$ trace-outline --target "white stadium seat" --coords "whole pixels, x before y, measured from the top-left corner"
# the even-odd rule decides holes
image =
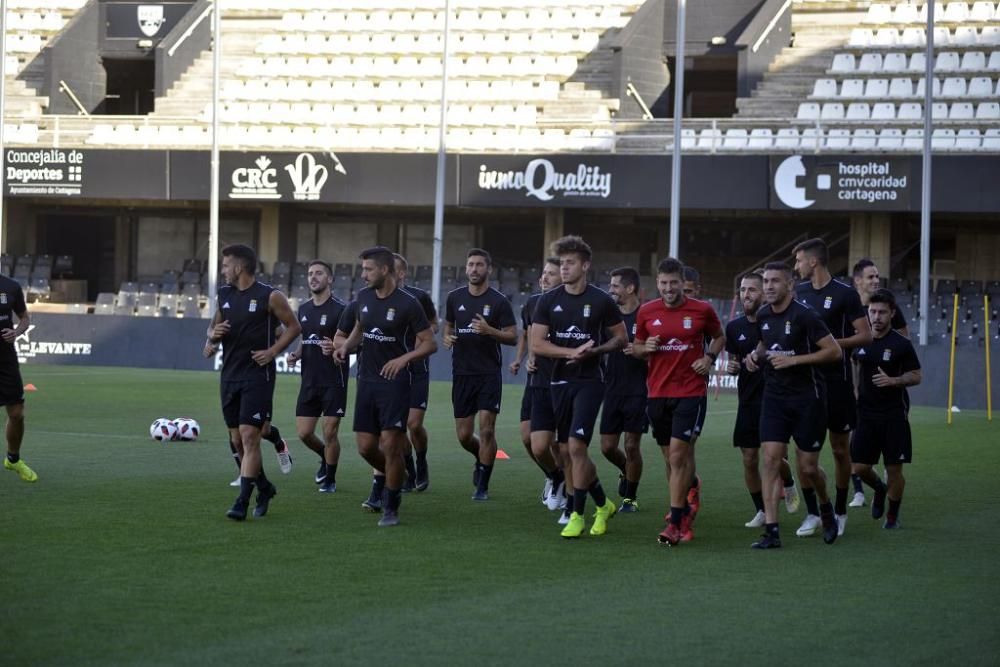
[[[802,131],[800,142],[800,148],[808,150],[815,150],[823,147],[825,135],[823,129],[811,128],[807,128]]]
[[[969,6],[964,2],[948,2],[942,20],[946,22],[955,23],[961,23],[966,21],[969,17]]]
[[[871,113],[870,105],[867,103],[851,103],[848,107],[845,116],[846,120],[862,120],[866,121],[870,119]]]
[[[884,58],[882,68],[882,72],[891,73],[905,72],[907,68],[907,56],[903,53],[888,53]]]
[[[970,103],[962,102],[957,102],[952,104],[948,115],[949,120],[973,120],[975,116],[974,106]]]
[[[923,149],[923,129],[911,128],[905,131],[903,142],[903,148],[907,150],[911,150],[918,151]]]
[[[783,149],[794,150],[799,148],[800,142],[798,129],[792,128],[782,128],[778,130],[774,145],[775,149]]]
[[[923,106],[918,103],[904,103],[899,106],[899,108],[897,116],[898,120],[921,120],[923,116]]]
[[[960,70],[967,72],[976,72],[985,70],[987,61],[985,52],[980,51],[969,51],[962,55]]]
[[[983,46],[1000,46],[1000,26],[989,26],[982,28],[979,37],[979,44]]]
[[[886,121],[895,120],[895,105],[891,103],[878,103],[873,106],[871,117],[872,120]]]
[[[770,150],[774,144],[774,137],[771,129],[763,128],[757,128],[751,130],[747,144],[747,148],[754,150]]]
[[[864,97],[870,99],[881,99],[888,96],[889,81],[886,79],[869,79],[866,83],[864,93]]]
[[[873,3],[868,8],[864,21],[865,23],[874,24],[883,24],[892,21],[893,9],[891,5],[882,3]]]
[[[870,45],[876,47],[886,48],[896,46],[899,40],[899,34],[895,28],[882,28],[877,31]]]
[[[914,95],[913,88],[913,82],[907,78],[893,78],[890,82],[888,97],[893,98],[909,98]]]
[[[987,65],[986,70],[993,72],[1000,72],[1000,51],[993,51],[990,56]]]
[[[932,134],[931,143],[933,150],[949,150],[955,147],[955,130],[948,128],[935,128]]]
[[[926,34],[924,28],[905,28],[903,31],[899,41],[899,45],[909,48],[921,48],[926,46]]]
[[[935,102],[932,106],[932,120],[947,120],[949,117],[949,108],[947,103]]]
[[[992,151],[1000,151],[1000,128],[990,128],[985,131],[982,142],[982,149]]]
[[[976,106],[976,119],[994,121],[1000,120],[1000,103],[992,102],[994,103],[981,103]]]
[[[725,150],[741,150],[747,148],[748,142],[748,132],[744,129],[728,129],[725,134],[721,148]]]
[[[831,68],[831,72],[838,73],[854,72],[856,68],[856,60],[854,54],[844,53],[835,55]]]
[[[827,121],[833,120],[834,121],[843,120],[845,115],[845,109],[843,104],[839,103],[826,103],[821,106],[820,119]]]
[[[815,83],[811,97],[822,99],[833,98],[837,97],[837,84],[835,80],[831,79],[818,79]]]
[[[891,21],[894,23],[905,24],[919,22],[919,12],[916,4],[906,3],[896,5]]]
[[[873,35],[871,31],[866,29],[853,29],[848,42],[848,46],[854,48],[864,48],[870,46],[873,40]]]
[[[934,68],[935,72],[950,72],[959,71],[961,60],[958,52],[939,52],[936,58]]]
[[[820,117],[821,108],[819,104],[813,103],[801,103],[799,105],[796,118],[799,120],[818,120]]]
[[[922,76],[917,82],[916,91],[915,95],[919,98],[923,98],[925,94],[925,80]],[[940,79],[934,78],[932,86],[932,92],[934,97],[941,97],[942,83]]]
[[[978,32],[976,28],[971,26],[961,26],[956,29],[951,41],[951,45],[963,47],[971,47],[978,45]]]
[[[957,134],[954,148],[957,150],[967,150],[978,151],[982,143],[982,137],[979,129],[960,129]]]
[[[861,79],[845,79],[842,84],[840,96],[844,98],[861,98],[864,94],[865,81]]]
[[[866,52],[862,56],[858,66],[858,71],[865,73],[876,73],[882,71],[883,58],[881,54],[877,53],[873,53]]]
[[[879,132],[876,148],[880,150],[897,150],[903,147],[903,133],[901,129],[895,128],[886,128]]]
[[[966,96],[967,84],[965,78],[955,77],[947,77],[942,84],[941,97],[950,98],[960,98]]]
[[[985,77],[974,77],[969,82],[967,90],[965,94],[970,98],[986,98],[991,97],[994,93],[994,88],[992,79]]]
[[[850,144],[851,150],[870,150],[876,148],[877,144],[877,135],[875,129],[859,129],[855,130],[851,139]]]

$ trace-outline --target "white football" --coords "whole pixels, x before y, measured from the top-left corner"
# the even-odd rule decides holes
[[[177,430],[177,439],[185,441],[194,441],[198,439],[200,432],[200,426],[197,421],[191,418],[184,417],[180,417],[173,420]]]
[[[157,441],[163,442],[172,440],[176,438],[178,429],[174,422],[168,418],[159,418],[154,421],[150,427],[150,434],[153,439]]]

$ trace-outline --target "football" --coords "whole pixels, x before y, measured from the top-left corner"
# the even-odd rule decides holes
[[[200,427],[197,421],[191,418],[184,417],[180,417],[173,420],[177,432],[175,438],[185,441],[194,441],[198,439],[200,432]]]
[[[153,440],[163,442],[172,440],[176,438],[178,430],[174,422],[168,418],[158,418],[150,425],[150,434]]]

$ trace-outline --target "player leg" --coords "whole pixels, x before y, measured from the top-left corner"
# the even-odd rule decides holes
[[[489,410],[478,410],[479,432],[479,448],[477,462],[479,472],[477,478],[477,488],[471,499],[475,500],[484,501],[488,499],[488,489],[496,458],[498,447],[495,436],[496,420],[497,414]]]
[[[279,467],[283,474],[287,474],[291,472],[293,463],[289,448],[286,441],[282,437],[278,428],[268,420],[263,426],[261,430],[261,438],[269,442],[273,445],[279,465]]]
[[[360,455],[373,469],[373,479],[369,496],[362,504],[362,509],[376,513],[382,512],[382,497],[385,484],[385,459],[379,448],[379,440],[381,429],[379,418],[378,387],[368,382],[359,382],[354,413],[353,426],[356,436],[357,448]]]
[[[221,405],[224,421],[227,427],[231,452],[238,471],[238,476],[230,483],[230,487],[240,487],[240,471],[242,467],[243,446],[239,431],[239,421],[240,395],[234,383],[228,383],[222,382],[220,386]]]
[[[851,465],[850,449],[851,431],[855,428],[857,420],[856,399],[853,388],[845,382],[837,381],[831,383],[827,388],[827,421],[835,467],[835,513],[838,524],[839,535],[843,535],[847,521],[847,506],[850,487]]]
[[[766,516],[764,510],[764,502],[762,482],[760,471],[760,447],[741,447],[743,465],[744,481],[755,508],[755,516],[744,525],[749,528],[760,528],[765,524]]]
[[[781,484],[780,469],[783,461],[787,454],[787,444],[779,441],[765,441],[760,445],[763,452],[763,466],[761,480],[765,520],[765,532],[758,541],[754,542],[751,547],[755,549],[769,549],[781,547],[778,512],[778,503],[781,496]]]
[[[692,509],[688,502],[688,495],[691,485],[692,476],[690,470],[690,443],[672,436],[663,450],[669,466],[668,480],[670,503],[670,511],[668,525],[661,535],[661,542],[672,546],[680,542],[689,540],[690,523],[692,514]]]
[[[7,419],[5,431],[7,446],[7,452],[4,467],[8,470],[18,473],[21,479],[27,482],[37,482],[37,475],[20,457],[20,451],[24,433],[24,402],[20,401],[6,404]]]
[[[240,473],[242,466],[243,447],[238,427],[231,428],[227,428],[231,453],[237,468],[238,475],[230,484],[231,487],[240,487]]]
[[[884,526],[887,529],[894,529],[900,527],[899,516],[903,494],[905,487],[906,481],[903,475],[903,464],[886,464],[886,468],[888,483],[888,509]]]
[[[319,416],[302,416],[297,410],[297,415],[295,420],[297,435],[301,442],[314,452],[318,451],[322,457],[324,447],[323,442],[315,435],[315,430],[319,420]],[[321,461],[321,466],[315,476],[316,483],[321,483],[325,475],[324,462]]]
[[[643,469],[643,462],[640,445],[642,436],[641,432],[624,431],[625,467],[625,480],[623,500],[619,511],[629,513],[638,511],[638,503],[637,492]]]
[[[325,416],[322,421],[322,426],[324,449],[324,459],[323,478],[319,489],[320,493],[332,493],[336,491],[336,475],[341,449],[339,438],[339,429],[341,418],[336,416]]]
[[[827,476],[819,465],[820,450],[803,450],[800,442],[796,440],[798,446],[797,453],[797,462],[800,478],[805,485],[807,479],[819,500],[819,509],[820,517],[823,528],[823,540],[828,544],[832,544],[838,536],[838,523],[834,514],[834,508],[827,492]]]
[[[619,447],[621,436],[624,426],[623,397],[606,395],[601,412],[600,432],[601,436],[601,451],[605,458],[619,470],[618,485],[618,493],[620,497],[626,498],[625,487],[626,457]]]
[[[406,437],[406,428],[405,424],[409,408],[409,387],[405,391],[391,390],[383,391],[379,401],[379,416],[381,427],[379,446],[385,461],[385,488],[383,498],[384,513],[378,525],[382,528],[399,524],[398,514],[401,501],[401,494],[406,474],[403,453]]]

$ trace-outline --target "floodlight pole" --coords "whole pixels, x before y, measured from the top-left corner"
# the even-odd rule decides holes
[[[434,220],[432,250],[433,248],[431,297],[440,312],[441,304],[441,271],[443,260],[443,227],[446,168],[447,101],[447,90],[448,74],[450,1],[444,0],[444,15],[440,111],[439,134],[437,163]]]
[[[669,256],[679,259],[679,237],[681,185],[681,141],[683,108],[684,104],[685,30],[686,0],[677,0],[676,28],[675,67],[674,75],[673,144],[671,179],[670,204]]]
[[[220,164],[219,139],[219,110],[221,51],[221,9],[219,0],[214,0],[212,23],[213,43],[212,41],[213,59],[212,90],[212,125],[210,199],[210,223],[208,256],[206,264],[208,275],[208,315],[213,318],[216,301],[219,254],[219,198],[220,194],[219,179]]]
[[[919,346],[926,346],[928,342],[930,271],[931,194],[932,186],[932,134],[934,63],[933,53],[934,41],[934,20],[935,2],[926,3],[927,12],[925,64],[924,129],[922,156],[921,223],[920,252],[919,318]]]
[[[7,5],[6,0],[0,0],[0,253],[6,248],[6,231],[4,223],[5,210],[4,204],[5,183],[4,185],[5,155],[4,130],[5,106],[6,53],[6,33]]]

